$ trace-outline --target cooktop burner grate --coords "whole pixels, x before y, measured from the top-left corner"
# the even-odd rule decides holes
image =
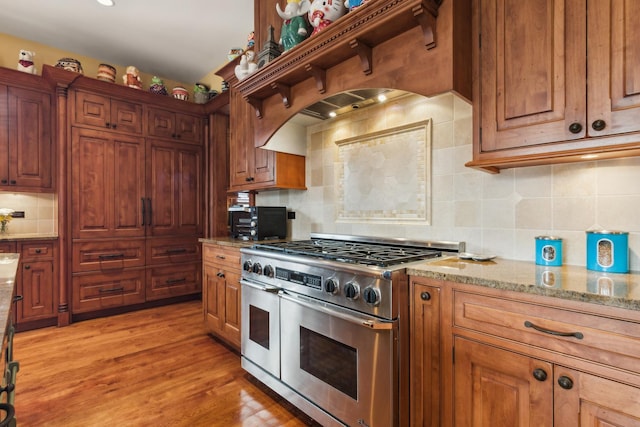
[[[311,240],[254,244],[255,249],[284,253],[294,255],[308,256],[348,263],[386,267],[441,256],[441,252],[436,250],[417,247],[343,241],[316,239]]]

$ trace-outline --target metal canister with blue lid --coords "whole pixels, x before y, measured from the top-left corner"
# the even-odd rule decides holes
[[[587,237],[587,269],[589,270],[616,273],[628,273],[629,267],[628,232],[618,231],[594,230],[586,231]]]
[[[536,265],[555,266],[562,266],[562,238],[553,236],[536,236]]]

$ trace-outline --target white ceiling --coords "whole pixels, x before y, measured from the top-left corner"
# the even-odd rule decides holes
[[[227,61],[227,53],[231,47],[246,47],[248,34],[253,30],[253,12],[254,0],[115,0],[115,7],[103,7],[94,0],[0,0],[0,32],[121,66],[134,65],[143,72],[187,83],[195,82]]]

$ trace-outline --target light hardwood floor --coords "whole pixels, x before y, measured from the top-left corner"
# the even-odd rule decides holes
[[[174,426],[179,427],[284,426],[291,427],[311,425],[311,421],[265,388],[241,369],[238,355],[209,336],[204,329],[199,300],[81,322],[62,328],[49,328],[19,333],[15,337],[15,357],[20,363],[16,389],[16,410],[18,427],[101,427]]]

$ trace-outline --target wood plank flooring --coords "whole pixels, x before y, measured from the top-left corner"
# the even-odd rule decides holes
[[[15,357],[20,363],[16,389],[16,410],[18,427],[103,427],[173,426],[178,427],[286,426],[291,427],[314,425],[312,421],[255,380],[241,368],[239,356],[205,333],[199,300],[109,317],[78,322],[63,328],[49,328],[18,333],[15,337]]]

